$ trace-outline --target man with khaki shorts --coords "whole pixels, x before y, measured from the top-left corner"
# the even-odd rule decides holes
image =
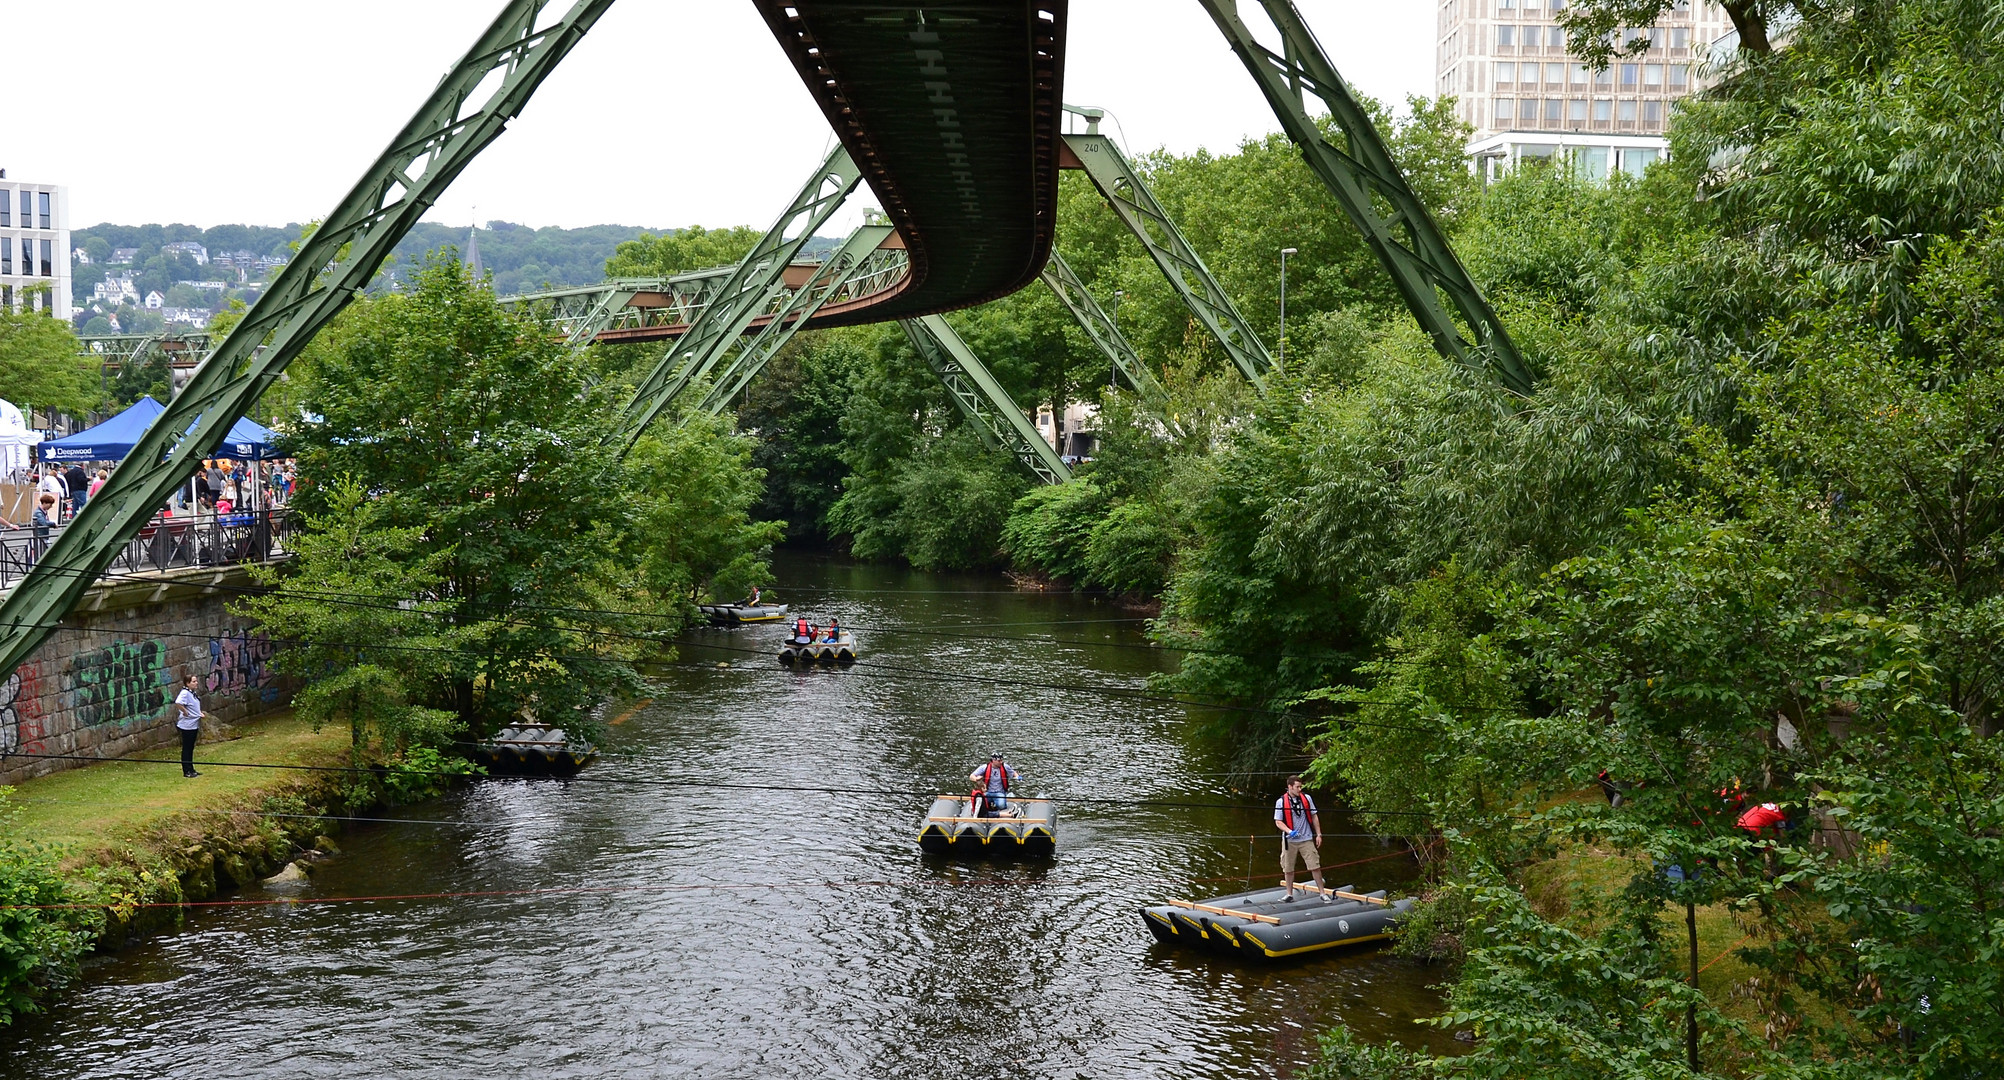
[[[1294,902],[1294,870],[1297,859],[1309,870],[1325,904],[1332,899],[1324,887],[1319,858],[1319,848],[1322,842],[1322,832],[1313,799],[1305,793],[1302,779],[1298,774],[1287,777],[1287,792],[1276,802],[1274,819],[1277,827],[1283,834],[1280,862],[1282,877],[1288,893],[1282,902]]]

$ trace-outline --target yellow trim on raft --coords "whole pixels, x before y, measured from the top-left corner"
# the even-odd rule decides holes
[[[1266,956],[1275,958],[1307,952],[1372,941],[1388,939],[1394,936],[1390,932],[1345,939],[1319,944],[1278,951],[1268,948],[1249,935],[1247,939],[1254,942]]]

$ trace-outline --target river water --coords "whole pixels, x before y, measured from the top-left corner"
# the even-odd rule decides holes
[[[771,658],[779,627],[704,632],[660,678],[664,691],[611,728],[615,752],[573,782],[494,780],[341,834],[342,853],[291,896],[418,898],[201,909],[176,933],[96,962],[50,1012],[0,1030],[0,1078],[484,1076],[591,1077],[1286,1077],[1315,1057],[1315,1033],[1341,1021],[1370,1039],[1451,1048],[1414,1018],[1437,1011],[1441,973],[1374,948],[1262,969],[1157,946],[1136,914],[1143,904],[1241,889],[1252,835],[1256,873],[1272,872],[1274,777],[1257,793],[1235,792],[1180,705],[1123,699],[1082,686],[1138,688],[1167,661],[1145,645],[1134,613],[1074,596],[1011,592],[994,578],[927,574],[792,556],[781,561],[782,597],[817,618],[835,614],[856,629],[864,661],[850,670],[785,671]],[[913,839],[930,791],[965,790],[967,771],[998,749],[1060,807],[1059,855],[1048,862],[963,864],[920,854]],[[1330,835],[1324,863],[1364,860],[1331,881],[1378,888],[1411,879],[1412,863],[1372,837]],[[789,793],[787,787],[864,788],[874,793]],[[1328,815],[1328,834],[1357,833],[1345,815]]]

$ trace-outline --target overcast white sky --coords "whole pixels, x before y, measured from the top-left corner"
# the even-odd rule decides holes
[[[497,0],[96,0],[34,6],[35,41],[59,44],[65,65],[0,131],[0,167],[13,179],[67,184],[72,228],[98,223],[285,224],[325,215],[500,6]],[[740,0],[627,0],[615,5],[545,84],[510,130],[463,174],[427,218],[456,223],[500,219],[536,226],[768,224],[833,144],[825,122],[751,5]],[[1109,108],[1128,149],[1227,150],[1278,125],[1201,6],[1191,0],[1072,0],[1065,100]],[[1360,92],[1394,102],[1429,89],[1433,74],[1432,0],[1297,0],[1338,67]]]

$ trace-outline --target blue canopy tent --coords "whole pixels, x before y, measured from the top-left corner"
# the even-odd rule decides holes
[[[239,419],[226,434],[220,445],[211,456],[254,461],[262,461],[270,452],[277,439],[276,433],[245,416]]]
[[[131,451],[152,421],[165,410],[165,406],[148,395],[103,423],[60,439],[45,440],[37,446],[38,460],[45,462],[76,462],[122,460]]]

